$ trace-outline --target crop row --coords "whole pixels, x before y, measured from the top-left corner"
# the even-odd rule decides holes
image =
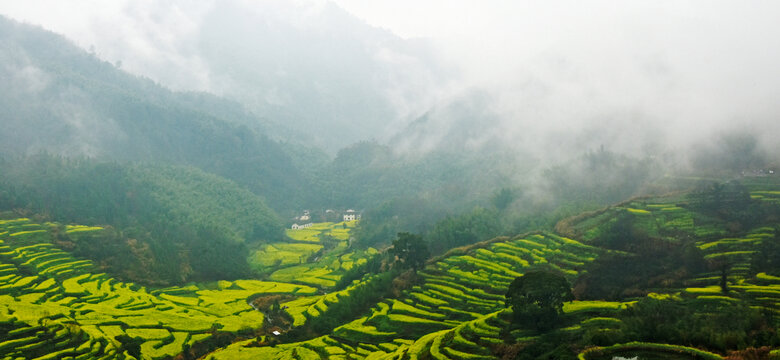
[[[289,296],[314,295],[318,289],[302,285],[251,280],[225,281],[208,286],[194,285],[149,291],[145,288],[131,283],[120,282],[104,274],[94,272],[96,268],[89,260],[79,260],[53,246],[51,240],[50,226],[33,224],[26,218],[0,222],[0,319],[12,319],[20,328],[46,325],[44,329],[35,330],[43,337],[39,342],[29,335],[22,340],[3,343],[1,354],[15,354],[35,348],[45,358],[113,358],[126,356],[116,351],[124,346],[119,339],[134,338],[141,340],[140,350],[143,357],[152,359],[172,357],[199,342],[208,340],[215,332],[237,332],[262,326],[264,314],[253,309],[247,300],[260,294],[285,294]],[[59,335],[64,327],[73,333],[67,338],[79,343],[69,347],[70,352],[61,352],[60,338],[48,336],[52,331]],[[101,229],[74,226],[65,228],[77,235]]]
[[[354,250],[350,248],[349,235],[356,222],[343,222],[341,223],[317,223],[309,228],[297,230],[287,230],[288,241],[262,245],[259,249],[255,250],[250,258],[252,265],[260,271],[270,273],[269,279],[275,281],[296,283],[326,289],[332,288],[338,284],[345,272],[364,263],[377,253],[376,249]]]
[[[673,241],[683,236],[706,237],[712,237],[723,236],[726,232],[722,223],[698,214],[687,208],[687,200],[677,197],[659,197],[659,198],[636,200],[603,210],[596,214],[562,222],[564,232],[581,239],[587,243],[602,237],[621,216],[631,216],[633,224],[651,237]]]
[[[483,346],[488,342],[497,341],[501,320],[495,315],[504,310],[504,295],[509,283],[531,266],[555,268],[573,279],[598,254],[598,250],[573,240],[550,234],[539,234],[526,237],[488,243],[447,256],[419,271],[420,285],[405,291],[399,299],[390,299],[380,302],[365,316],[336,328],[329,335],[304,342],[266,347],[255,347],[256,342],[238,343],[211,355],[213,359],[234,359],[244,357],[317,359],[337,358],[368,359],[402,357],[406,354],[416,354],[422,357],[443,358],[491,358]],[[287,303],[297,311],[288,310],[298,326],[326,311],[329,302],[340,301],[336,293],[319,297],[298,299]],[[619,306],[614,303],[592,302],[568,310],[597,313],[612,312]],[[304,311],[300,311],[302,306],[308,306]]]
[[[94,344],[94,349],[87,336],[78,327],[56,323],[52,324],[42,324],[30,325],[19,321],[14,317],[3,313],[0,317],[0,356],[7,358],[50,359],[69,357],[74,358],[95,358],[105,354],[106,348],[100,344]]]
[[[780,191],[751,191],[751,198],[759,200],[773,203],[780,204]]]
[[[675,345],[640,342],[630,342],[632,343],[621,344],[605,347],[594,347],[586,350],[578,355],[579,360],[603,359],[626,358],[637,358],[636,354],[640,353],[644,356],[652,356],[655,358],[685,358],[705,360],[721,360],[724,358],[719,355],[707,352],[699,349]]]
[[[551,234],[538,234],[527,237],[495,242],[468,250],[461,254],[449,256],[426,267],[420,274],[423,279],[422,284],[407,291],[400,301],[390,301],[386,307],[379,306],[362,324],[365,328],[375,327],[379,332],[396,332],[396,337],[412,340],[426,334],[447,330],[475,321],[504,308],[504,296],[509,283],[531,266],[543,266],[557,269],[570,277],[575,277],[585,264],[593,260],[598,253],[596,249],[572,240]],[[349,341],[359,341],[354,335]],[[338,329],[333,336],[339,336]],[[353,329],[359,324],[352,324]]]

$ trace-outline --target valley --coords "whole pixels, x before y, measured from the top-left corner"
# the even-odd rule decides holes
[[[778,39],[780,5],[770,2],[446,2],[315,0],[237,0],[103,1],[9,0],[0,2],[0,248],[0,360],[232,360],[243,359],[326,360],[780,360],[780,149]]]
[[[93,262],[76,258],[54,245],[65,238],[77,243],[106,231],[100,227],[36,222],[28,218],[6,218],[0,224],[2,271],[0,282],[3,339],[0,348],[9,357],[36,355],[30,358],[158,359],[200,357],[211,359],[265,358],[328,359],[481,359],[500,358],[520,349],[550,346],[556,354],[599,360],[607,354],[673,353],[684,358],[719,358],[736,344],[714,338],[664,343],[642,335],[642,325],[633,323],[632,313],[640,306],[680,306],[695,317],[726,307],[776,312],[780,309],[780,277],[775,268],[761,268],[758,255],[778,236],[769,219],[776,219],[780,185],[761,185],[752,186],[746,200],[760,218],[751,220],[751,226],[734,230],[735,224],[715,221],[716,217],[696,210],[696,203],[709,193],[639,198],[561,221],[554,232],[543,231],[497,238],[454,249],[433,258],[417,271],[389,265],[386,251],[352,249],[349,245],[352,231],[360,222],[318,223],[303,230],[287,230],[287,241],[262,246],[248,256],[266,280],[240,279],[152,288],[121,281],[101,272]],[[577,299],[564,304],[560,322],[544,330],[512,323],[512,311],[504,305],[508,284],[528,271],[539,269],[560,274],[572,285]],[[698,257],[677,264],[678,268],[654,265],[652,260],[631,260],[636,250],[648,245],[675,258],[675,248],[694,246]],[[593,279],[615,262],[638,262],[643,278],[600,284],[611,279]],[[362,275],[345,285],[342,278],[363,265]],[[604,242],[616,231],[623,236],[619,244]],[[369,270],[366,265],[384,256],[384,263]]]

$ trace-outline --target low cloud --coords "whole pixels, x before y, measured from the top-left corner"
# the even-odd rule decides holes
[[[419,13],[407,11],[366,17],[368,22],[388,28],[413,22],[434,25],[404,27],[406,40],[394,36],[385,30],[371,27],[327,1],[232,1],[216,3],[212,0],[159,2],[150,0],[110,2],[82,1],[66,6],[51,0],[6,2],[0,11],[66,34],[88,49],[92,44],[99,56],[178,90],[204,90],[235,98],[259,113],[325,136],[318,145],[335,149],[361,139],[374,138],[395,146],[401,152],[427,152],[449,145],[463,146],[468,150],[499,145],[554,162],[601,146],[637,156],[660,156],[673,152],[682,156],[692,148],[716,141],[724,133],[739,131],[754,135],[762,149],[777,150],[780,79],[780,25],[773,14],[780,13],[780,3],[764,1],[638,2],[593,1],[531,2],[498,1],[489,7],[456,0],[448,10],[431,5]],[[350,10],[368,14],[366,8],[340,0]],[[417,5],[400,1],[392,6],[411,9]],[[50,8],[60,8],[65,15],[51,16]],[[431,39],[413,39],[415,30]]]

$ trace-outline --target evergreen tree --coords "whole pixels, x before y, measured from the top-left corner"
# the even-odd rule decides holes
[[[426,261],[430,255],[430,253],[421,236],[405,232],[398,233],[397,239],[393,241],[393,247],[389,250],[391,255],[395,258],[397,266],[404,268],[410,268],[415,272],[420,268],[424,266]]]
[[[512,308],[514,325],[528,325],[539,330],[554,328],[563,312],[563,303],[574,300],[569,282],[562,276],[547,271],[531,271],[513,280],[506,294],[505,306]]]

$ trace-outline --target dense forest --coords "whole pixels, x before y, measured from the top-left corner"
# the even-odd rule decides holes
[[[108,224],[115,230],[105,233],[105,238],[95,238],[75,244],[74,253],[96,260],[112,271],[133,280],[154,283],[178,283],[192,279],[221,279],[247,275],[246,251],[248,243],[279,240],[283,235],[281,221],[262,199],[231,181],[191,167],[102,163],[86,159],[71,160],[45,155],[4,162],[4,171],[0,176],[2,207],[23,214],[29,213],[68,222],[95,226]]]

